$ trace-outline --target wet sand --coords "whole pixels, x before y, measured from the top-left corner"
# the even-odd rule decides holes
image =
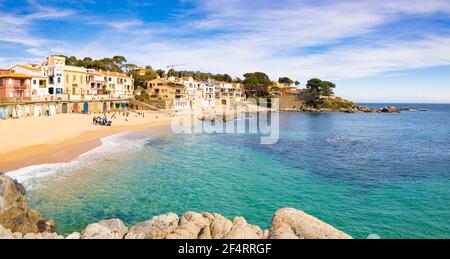
[[[92,125],[92,118],[94,115],[68,114],[60,115],[44,118],[25,118],[13,120],[0,121],[0,171],[6,172],[37,164],[68,162],[76,158],[80,155],[98,146],[101,144],[101,138],[123,132],[129,132],[155,128],[170,128],[171,118],[166,114],[151,112],[146,112],[144,118],[141,116],[136,117],[133,112],[129,117],[118,115],[116,119],[112,119],[113,123],[111,127]]]

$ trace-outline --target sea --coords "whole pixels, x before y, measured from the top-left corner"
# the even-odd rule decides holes
[[[231,219],[237,216],[244,216],[249,223],[270,229],[272,214],[279,208],[292,207],[306,212],[357,238],[450,238],[450,104],[366,104],[372,107],[396,106],[426,109],[426,112],[406,111],[399,113],[279,113],[279,139],[275,144],[267,145],[261,144],[261,134],[247,133],[231,134],[213,133],[155,134],[151,129],[136,133],[122,133],[102,139],[102,145],[67,163],[35,165],[9,173],[24,184],[28,191],[29,206],[38,210],[47,217],[55,220],[58,232],[69,233],[82,230],[86,225],[105,219],[118,218],[130,226],[157,215],[174,212],[180,215],[188,211],[219,213]]]

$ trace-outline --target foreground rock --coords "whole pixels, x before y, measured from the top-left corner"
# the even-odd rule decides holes
[[[128,229],[123,222],[117,219],[107,220],[101,221],[97,223],[88,225],[79,238],[83,239],[121,239],[128,233]],[[71,239],[75,239],[76,234],[71,236]]]
[[[272,221],[272,226],[268,238],[271,239],[350,239],[352,237],[326,223],[314,217],[303,212],[292,208],[279,209],[275,214]]]
[[[248,223],[243,217],[235,217],[232,221],[219,214],[188,212],[181,217],[173,213],[157,216],[147,221],[138,224],[128,229],[123,222],[117,219],[105,220],[89,225],[80,233],[75,232],[67,236],[66,239],[268,239],[350,239],[350,236],[323,222],[316,218],[296,209],[287,208],[278,210],[273,217],[270,231]],[[27,208],[25,197],[25,188],[9,177],[0,175],[0,239],[65,239],[60,235],[54,233],[55,227],[53,221],[44,219],[37,211]]]
[[[140,223],[131,228],[127,235],[124,237],[127,239],[163,239],[177,228],[179,219],[177,215],[173,213],[163,215],[154,217],[151,220]]]
[[[6,175],[0,175],[0,225],[14,232],[19,232],[23,234],[32,233],[39,233],[46,232],[51,233],[55,231],[54,225],[53,221],[44,219],[38,211],[28,208],[26,202],[26,192],[24,187]]]

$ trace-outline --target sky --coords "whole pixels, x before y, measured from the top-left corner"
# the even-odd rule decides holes
[[[161,68],[174,64],[184,64],[176,69],[228,74],[241,77],[245,72],[264,71],[274,80],[283,75],[299,81],[303,87],[308,79],[316,77],[335,82],[337,95],[359,102],[415,102],[450,103],[450,0],[362,0],[357,1],[347,0],[169,0],[160,1],[114,0],[0,0],[0,67],[9,67],[17,63],[40,62],[51,54],[63,54],[69,56],[100,58],[123,54],[130,63]]]

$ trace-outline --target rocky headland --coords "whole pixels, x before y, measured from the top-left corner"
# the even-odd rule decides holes
[[[288,109],[289,108],[280,109],[280,111],[285,112],[306,112],[317,113],[332,112],[353,113],[357,113],[361,112],[368,113],[399,113],[405,111],[413,111],[424,112],[428,110],[409,107],[403,107],[399,108],[395,107],[371,108],[373,107],[355,105],[355,106],[347,108],[327,108],[329,107],[321,108],[317,108],[306,106],[298,108]]]
[[[349,235],[318,219],[299,210],[291,208],[280,209],[273,215],[271,229],[263,230],[258,226],[250,224],[242,217],[235,217],[232,221],[219,214],[189,212],[180,217],[173,213],[157,216],[128,228],[120,219],[104,220],[87,226],[81,233],[75,233],[65,236],[57,234],[54,222],[45,218],[38,212],[27,207],[25,188],[19,183],[7,176],[0,174],[0,239],[352,239]]]

